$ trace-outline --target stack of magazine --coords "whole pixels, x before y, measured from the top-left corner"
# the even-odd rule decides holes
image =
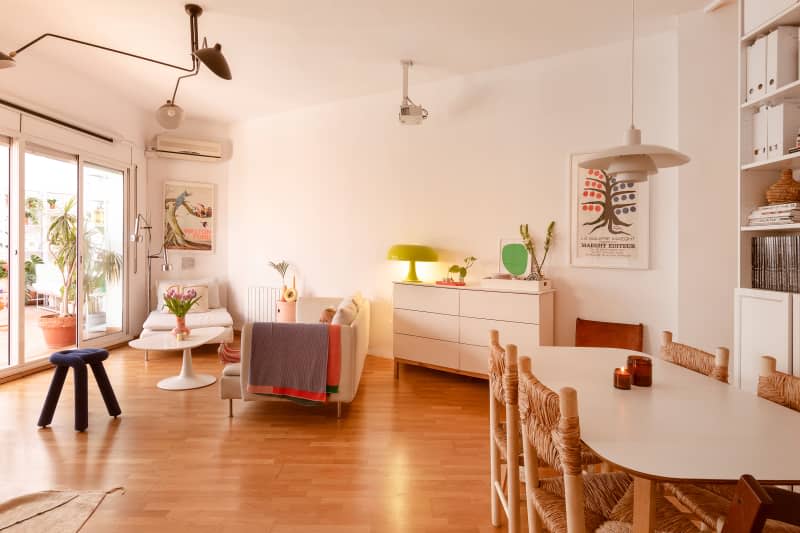
[[[752,239],[752,257],[753,277],[752,284],[753,288],[787,292],[800,292],[800,235],[782,235],[780,236],[772,236],[756,237]]]
[[[758,207],[752,211],[748,218],[748,226],[755,226],[778,225],[800,223],[800,202],[791,202],[793,203],[776,204]]]

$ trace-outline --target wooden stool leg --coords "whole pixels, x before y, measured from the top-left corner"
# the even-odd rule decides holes
[[[55,370],[37,425],[40,427],[45,427],[51,424],[58,401],[68,372],[68,367],[58,366]]]
[[[87,372],[86,365],[78,365],[73,367],[75,386],[74,397],[75,409],[75,430],[81,432],[85,431],[88,426],[88,393]]]
[[[107,408],[109,415],[116,417],[121,414],[121,410],[102,362],[90,364],[97,383]]]

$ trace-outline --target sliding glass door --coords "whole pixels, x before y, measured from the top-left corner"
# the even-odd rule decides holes
[[[0,137],[0,369],[11,365],[9,330],[9,318],[10,314],[9,307],[10,300],[9,295],[10,280],[12,268],[10,262],[10,215],[9,211],[10,167],[11,146],[8,139]]]
[[[26,274],[24,328],[25,362],[49,355],[53,350],[75,347],[77,327],[76,307],[78,272],[79,223],[78,218],[78,161],[76,156],[28,145],[25,155],[25,187],[24,202],[25,238],[24,249]]]
[[[125,196],[125,172],[87,163],[82,168],[82,258],[81,341],[87,341],[120,333],[124,328],[124,290]]]

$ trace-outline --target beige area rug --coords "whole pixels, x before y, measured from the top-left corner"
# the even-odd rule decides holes
[[[44,491],[21,496],[0,503],[0,530],[4,533],[75,533],[79,531],[91,516],[107,495],[123,489],[119,487],[106,491]]]

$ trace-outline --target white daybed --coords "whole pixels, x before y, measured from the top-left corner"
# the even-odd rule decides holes
[[[219,283],[212,279],[204,279],[200,280],[169,280],[159,282],[157,289],[158,301],[156,309],[151,312],[144,323],[140,337],[144,337],[171,331],[176,325],[175,316],[168,312],[163,312],[163,294],[173,286],[204,285],[208,287],[208,312],[190,312],[186,317],[186,325],[190,329],[209,327],[223,327],[224,331],[221,335],[211,340],[206,344],[216,344],[224,342],[232,342],[234,339],[233,320],[227,309],[221,305]],[[149,353],[145,352],[145,361]]]

